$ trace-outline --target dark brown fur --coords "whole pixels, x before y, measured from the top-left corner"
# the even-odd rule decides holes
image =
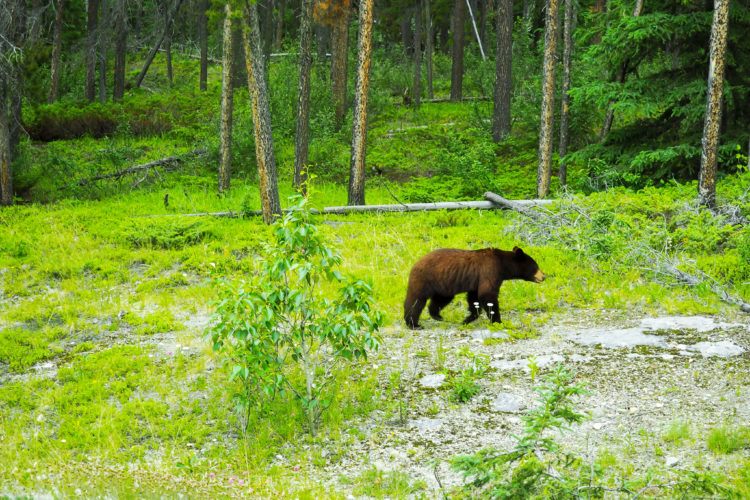
[[[490,248],[478,250],[438,249],[426,255],[414,264],[410,273],[406,298],[404,305],[404,320],[409,328],[419,328],[419,317],[429,298],[428,310],[432,318],[441,320],[440,311],[452,301],[455,295],[466,292],[469,314],[463,323],[470,323],[478,318],[479,312],[476,303],[487,313],[491,322],[500,322],[498,302],[499,288],[504,280],[522,279],[528,281],[540,282],[544,280],[544,276],[536,262],[516,246],[511,252]]]

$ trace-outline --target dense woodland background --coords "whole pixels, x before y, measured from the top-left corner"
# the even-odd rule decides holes
[[[219,189],[228,188],[230,176],[269,172],[287,179],[304,171],[339,182],[364,178],[364,160],[355,167],[351,148],[356,113],[359,6],[347,2],[296,2],[264,0],[253,4],[179,0],[168,2],[131,1],[11,0],[2,11],[1,136],[5,177],[3,199],[38,201],[95,195],[92,189],[78,190],[70,182],[115,172],[148,157],[138,150],[157,140],[162,151],[207,150],[203,172],[223,164]],[[705,131],[711,31],[715,7],[709,2],[581,2],[433,1],[381,2],[374,6],[372,50],[362,56],[371,61],[371,84],[365,106],[371,129],[381,116],[394,117],[434,101],[470,102],[460,112],[471,115],[470,128],[448,124],[441,135],[431,130],[399,130],[413,141],[394,140],[389,148],[370,145],[366,163],[386,179],[404,181],[413,177],[466,178],[477,186],[461,188],[460,198],[481,195],[481,182],[491,189],[494,177],[512,168],[520,174],[510,196],[530,195],[536,178],[539,196],[545,196],[552,171],[575,190],[593,190],[619,185],[641,187],[668,181],[697,179],[701,163],[701,139]],[[746,168],[750,45],[745,35],[750,19],[747,2],[718,2],[729,10],[726,49],[714,55],[725,68],[719,106],[717,163],[720,175]],[[63,143],[80,137],[131,137],[139,146],[115,148],[107,160],[75,162]],[[263,69],[270,121],[252,133],[246,62]],[[421,139],[442,137],[465,151],[426,147]],[[255,57],[242,32],[258,38]],[[361,147],[384,139],[365,135]],[[442,186],[437,184],[424,190],[439,194]],[[239,92],[235,104],[228,94],[233,88]],[[221,87],[231,74],[232,86]]]

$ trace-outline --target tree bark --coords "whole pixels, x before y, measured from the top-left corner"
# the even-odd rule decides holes
[[[108,6],[106,0],[99,0],[100,4],[100,19],[99,23],[102,27],[98,30],[97,51],[99,83],[98,88],[99,102],[103,104],[107,102],[107,60],[108,38],[111,34],[107,32],[108,20]]]
[[[545,43],[542,92],[543,96],[541,109],[540,132],[538,156],[537,192],[539,198],[544,198],[548,195],[551,175],[552,145],[555,69],[555,60],[558,19],[558,0],[547,0],[545,28]]]
[[[124,95],[127,54],[128,21],[126,0],[117,0],[117,4],[115,8],[115,54],[114,68],[113,101],[121,101]]]
[[[513,4],[513,0],[498,0],[496,18],[497,45],[496,50],[496,75],[494,91],[493,125],[492,132],[494,141],[499,142],[510,133],[511,127],[512,54]]]
[[[59,92],[60,72],[61,58],[62,40],[63,18],[64,0],[57,0],[54,2],[55,8],[55,18],[53,38],[53,46],[51,60],[51,80],[48,98],[49,103],[55,102],[58,98]]]
[[[567,167],[564,157],[567,153],[569,142],[569,128],[570,98],[569,91],[571,84],[571,64],[573,44],[572,38],[573,22],[573,0],[564,0],[565,4],[563,34],[563,78],[561,94],[560,134],[559,149],[560,164],[559,165],[559,177],[561,186],[567,186]]]
[[[422,32],[421,21],[422,13],[421,2],[419,2],[415,8],[414,13],[414,48],[413,52],[414,64],[414,70],[412,96],[412,102],[415,107],[419,107],[421,103],[421,61],[422,55],[421,44]]]
[[[460,101],[462,97],[463,68],[464,44],[464,29],[466,9],[465,0],[455,0],[453,12],[453,40],[452,55],[451,86],[450,97],[452,101]]]
[[[218,176],[218,192],[224,192],[230,188],[231,166],[232,123],[233,101],[233,63],[232,14],[231,4],[227,3],[225,7],[225,17],[223,31],[222,89],[221,109],[220,154],[220,162]]]
[[[434,37],[430,1],[432,0],[423,0],[425,8],[425,23],[426,27],[425,50],[426,79],[427,91],[427,95],[429,99],[434,98],[433,83],[433,43]]]
[[[347,90],[347,76],[349,16],[348,10],[344,10],[341,16],[336,19],[332,31],[332,54],[331,69],[335,126],[336,130],[340,129],[343,123],[346,112]]]
[[[165,59],[167,80],[170,87],[173,85],[173,69],[172,58],[171,45],[174,27],[174,23],[167,20],[165,20],[167,23],[167,29],[165,38],[164,43]]]
[[[302,0],[299,31],[300,43],[299,82],[295,146],[294,181],[294,187],[306,196],[307,192],[307,168],[309,149],[309,122],[311,74],[312,60],[311,54],[312,50],[312,28],[313,0]]]
[[[258,168],[260,195],[264,221],[269,224],[281,213],[278,189],[276,168],[273,150],[273,140],[271,128],[270,111],[265,73],[265,66],[263,48],[261,43],[259,22],[256,2],[251,0],[245,3],[246,28],[243,33],[249,94],[251,98],[257,164]]]
[[[86,47],[85,64],[86,68],[85,85],[85,97],[90,102],[94,101],[96,97],[96,86],[95,82],[96,74],[96,58],[97,54],[96,50],[99,0],[88,0],[87,7],[87,30]]]
[[[358,63],[357,74],[357,81],[354,104],[352,149],[348,198],[348,205],[365,205],[365,162],[367,127],[367,105],[370,73],[373,14],[373,0],[360,0],[359,11]]]
[[[198,20],[199,34],[200,56],[200,66],[199,87],[200,91],[207,91],[208,54],[207,33],[208,32],[207,19],[208,0],[199,0],[199,9]]]
[[[172,9],[168,11],[167,17],[167,21],[165,24],[164,29],[149,53],[139,74],[136,79],[135,86],[140,87],[156,54],[161,46],[165,38],[174,18],[178,11],[183,0],[175,0]]]
[[[12,176],[11,173],[11,146],[10,135],[9,112],[8,106],[9,102],[9,91],[10,83],[7,75],[0,72],[0,205],[11,205],[13,201]]]
[[[699,199],[701,205],[713,209],[716,205],[716,189],[717,153],[719,140],[725,59],[728,25],[729,0],[714,0],[714,11],[710,42],[710,57],[707,86],[707,99],[702,146],[699,186]]]

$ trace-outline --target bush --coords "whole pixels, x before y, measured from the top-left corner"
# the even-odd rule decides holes
[[[315,434],[322,412],[331,404],[331,388],[338,364],[367,358],[368,351],[378,349],[379,340],[376,334],[382,323],[382,314],[372,308],[372,286],[358,279],[345,280],[337,270],[342,259],[328,247],[314,224],[302,198],[298,197],[286,215],[274,224],[275,242],[267,247],[256,274],[248,280],[235,283],[224,282],[220,300],[216,305],[215,322],[211,335],[212,346],[232,367],[230,379],[238,379],[243,386],[238,400],[246,413],[255,405],[262,409],[274,394],[288,392],[299,401],[306,416],[310,432]]]

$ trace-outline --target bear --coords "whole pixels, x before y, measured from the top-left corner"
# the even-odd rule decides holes
[[[457,294],[466,292],[469,314],[464,320],[464,324],[471,323],[479,317],[478,303],[487,314],[491,322],[500,322],[498,299],[499,289],[503,281],[518,279],[539,283],[545,280],[545,276],[534,259],[515,246],[511,252],[492,248],[473,250],[449,249],[437,249],[426,255],[416,262],[410,272],[404,308],[404,321],[410,329],[419,329],[419,317],[429,298],[430,302],[428,309],[430,315],[433,319],[442,320],[440,313],[453,299]]]

